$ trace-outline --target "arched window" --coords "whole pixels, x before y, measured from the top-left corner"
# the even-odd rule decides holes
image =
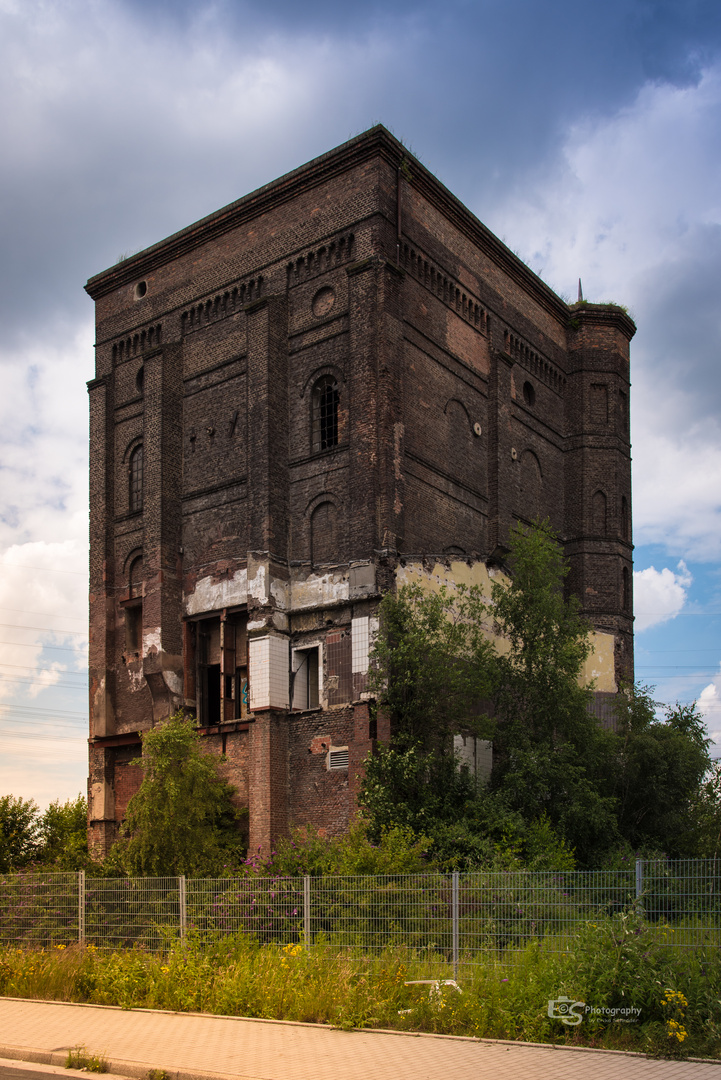
[[[330,502],[323,502],[315,508],[311,516],[311,560],[313,565],[332,563],[340,561],[338,546],[337,512],[334,504]]]
[[[625,542],[630,542],[630,530],[628,502],[625,496],[622,496],[621,505],[621,537]]]
[[[128,594],[129,598],[134,599],[142,597],[143,573],[143,559],[142,555],[138,555],[132,561],[129,568],[128,577]]]
[[[607,528],[607,502],[605,494],[599,490],[594,493],[592,500],[592,511],[593,531],[596,536],[605,536]]]
[[[318,380],[314,387],[312,397],[312,452],[319,452],[330,448],[338,444],[338,418],[339,396],[338,386],[333,376],[327,375]]]
[[[129,465],[129,509],[132,514],[141,511],[143,506],[143,446],[141,443],[134,448],[130,456]]]
[[[522,453],[520,461],[519,496],[519,511],[521,516],[530,522],[540,514],[541,502],[542,476],[538,459],[532,451],[527,450]]]
[[[624,566],[622,570],[622,609],[626,612],[630,612],[631,603],[630,582],[630,576],[628,568]]]

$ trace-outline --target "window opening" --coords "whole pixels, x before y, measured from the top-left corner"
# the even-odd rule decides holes
[[[206,620],[198,627],[197,648],[197,675],[198,719],[202,726],[218,725],[221,720],[221,697],[219,652],[219,620]]]
[[[319,698],[319,647],[302,650],[294,650],[293,708],[303,710],[318,708],[320,703]]]
[[[234,715],[235,719],[241,719],[246,717],[249,703],[248,698],[248,688],[247,667],[244,666],[236,668],[234,679],[235,680],[234,691]]]
[[[315,385],[313,396],[312,438],[312,452],[319,452],[338,445],[338,419],[339,393],[336,381],[330,376],[325,376]]]
[[[139,444],[131,453],[129,465],[129,508],[131,513],[142,511],[143,501],[143,445]]]
[[[141,651],[142,637],[142,603],[137,603],[132,606],[128,606],[124,608],[125,628],[125,647],[126,653],[138,655]]]
[[[202,619],[197,624],[195,658],[196,681],[194,697],[197,701],[199,723],[203,726],[211,726],[246,718],[248,711],[247,647],[245,615],[232,614]]]

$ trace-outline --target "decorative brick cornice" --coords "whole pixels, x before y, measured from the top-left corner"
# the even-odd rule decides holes
[[[484,225],[382,125],[377,125],[353,139],[249,194],[139,253],[90,278],[84,288],[96,300],[121,286],[133,283],[159,267],[267,212],[291,201],[299,195],[375,158],[383,159],[394,169],[402,168],[405,181],[418,191],[462,233],[482,250],[545,309],[560,321],[566,322],[569,317],[569,306],[559,297]]]
[[[580,301],[570,306],[570,330],[579,330],[588,325],[600,325],[617,329],[630,341],[636,333],[636,326],[633,320],[623,307],[613,304],[596,304]]]

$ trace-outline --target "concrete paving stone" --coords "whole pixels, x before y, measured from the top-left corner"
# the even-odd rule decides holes
[[[447,1076],[456,1080],[675,1080],[721,1080],[720,1063],[661,1061],[620,1053],[557,1048],[455,1038],[370,1031],[340,1031],[320,1026],[226,1017],[0,998],[0,1054],[8,1059],[41,1061],[61,1066],[68,1048],[82,1045],[91,1053],[104,1055],[114,1073],[132,1077],[146,1077],[149,1069],[165,1069],[170,1080],[232,1076],[236,1080],[391,1080],[429,1080]]]

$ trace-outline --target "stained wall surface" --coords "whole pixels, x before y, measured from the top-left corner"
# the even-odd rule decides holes
[[[596,652],[597,686],[607,694],[632,673],[631,500],[628,416],[630,318],[615,305],[566,305],[380,126],[88,281],[97,316],[97,371],[89,386],[91,419],[90,754],[91,840],[97,851],[107,850],[138,780],[139,734],[182,706],[193,714],[249,815],[250,844],[262,848],[293,825],[309,824],[330,834],[345,830],[353,814],[362,759],[386,733],[369,717],[367,684],[368,653],[380,596],[415,566],[453,577],[482,576],[502,561],[512,524],[547,516],[563,541],[571,566],[570,585],[601,638]]]

